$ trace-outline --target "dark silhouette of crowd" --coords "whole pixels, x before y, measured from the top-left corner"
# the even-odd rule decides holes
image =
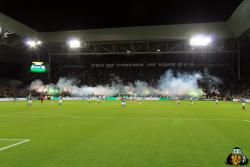
[[[134,67],[136,68],[87,68],[83,70],[71,70],[59,71],[54,74],[52,82],[56,83],[60,77],[67,77],[72,78],[73,75],[77,79],[78,85],[86,85],[90,86],[105,85],[110,84],[113,82],[126,84],[131,83],[138,80],[147,82],[151,87],[157,84],[161,77],[168,69],[162,68]],[[218,97],[222,99],[229,99],[245,97],[246,98],[250,98],[250,80],[244,79],[238,80],[237,76],[230,67],[225,68],[217,67],[219,68],[214,67],[212,68],[199,68],[177,69],[172,69],[173,73],[175,74],[179,72],[184,73],[182,72],[191,73],[198,72],[202,73],[203,77],[199,82],[199,86],[202,88],[205,93],[204,98],[211,98]],[[25,97],[31,92],[28,89],[28,85],[17,86],[9,85],[8,82],[1,80],[0,85],[0,97]],[[31,91],[32,95],[39,97],[41,94],[35,91]],[[71,95],[66,92],[65,91],[66,96]]]

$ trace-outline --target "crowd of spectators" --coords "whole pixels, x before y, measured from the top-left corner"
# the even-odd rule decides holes
[[[141,68],[114,68],[106,69],[88,68],[84,70],[80,71],[75,70],[61,71],[58,72],[54,82],[55,83],[61,76],[70,77],[74,76],[77,80],[79,85],[84,85],[93,86],[110,84],[113,82],[121,83],[125,84],[133,82],[138,80],[147,82],[149,85],[154,86],[161,77],[167,70],[163,68]],[[219,69],[213,68],[208,70],[192,69],[184,69],[183,71],[179,69],[172,72],[183,72],[190,73],[195,71],[198,72],[198,71],[202,73],[203,77],[199,84],[205,93],[205,97],[208,98],[218,97],[222,99],[227,98],[225,99],[239,98],[243,97],[250,98],[250,80],[238,80],[236,75],[232,71],[230,68],[221,68]],[[27,85],[20,88],[15,87],[8,84],[8,82],[0,82],[0,97],[26,97],[30,92],[27,88]],[[41,95],[35,91],[31,92],[35,96]]]
[[[13,98],[22,97],[26,97],[29,92],[27,89],[23,88],[19,88],[10,84],[4,80],[5,81],[1,80],[0,81],[0,98]]]
[[[57,73],[61,76],[69,77],[74,76],[78,79],[80,85],[86,85],[91,86],[104,85],[109,84],[113,82],[120,82],[124,84],[132,83],[138,80],[147,82],[150,86],[155,86],[157,83],[168,69],[164,68],[133,67],[135,68],[87,68],[81,71],[67,69],[67,71],[61,71]],[[199,86],[203,89],[206,98],[211,98],[218,97],[222,99],[227,99],[238,98],[243,97],[250,98],[250,80],[242,79],[238,80],[237,76],[230,66],[225,67],[198,68],[171,69],[174,74],[178,73],[185,73],[189,74],[196,73],[200,73],[203,77],[199,82]],[[55,77],[55,81],[60,78]]]
[[[230,90],[231,90],[231,94],[230,95],[234,98],[238,98],[243,97],[250,98],[250,84],[249,80],[246,80],[242,81],[232,81],[230,85],[231,85]]]

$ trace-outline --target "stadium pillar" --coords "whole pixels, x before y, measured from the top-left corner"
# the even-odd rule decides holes
[[[240,81],[241,77],[241,41],[239,38],[237,41],[237,64],[238,62],[237,66],[238,70],[237,69],[238,73],[238,78]]]

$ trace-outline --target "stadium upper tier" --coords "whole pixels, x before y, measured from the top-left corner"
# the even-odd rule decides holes
[[[250,0],[244,0],[233,13],[229,19],[224,22],[205,23],[191,24],[166,25],[156,26],[129,27],[119,28],[109,28],[103,29],[83,30],[71,31],[49,32],[39,32],[1,13],[0,14],[0,26],[4,27],[22,37],[28,38],[29,37],[38,38],[42,40],[47,43],[63,42],[72,36],[77,37],[83,40],[88,41],[114,41],[137,40],[145,40],[184,39],[188,39],[192,36],[200,33],[213,35],[219,38],[233,38],[238,37],[242,34],[246,32],[250,27]]]

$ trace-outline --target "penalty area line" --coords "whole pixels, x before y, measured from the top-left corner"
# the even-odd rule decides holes
[[[25,143],[31,141],[30,139],[0,139],[0,141],[20,141],[18,142],[13,144],[3,147],[0,148],[0,151],[3,151],[11,148]]]
[[[214,122],[219,121],[224,121],[241,122],[245,122],[250,123],[250,120],[246,120],[232,119],[225,119],[221,118],[220,120],[220,118],[216,119],[208,119],[200,118],[202,119],[194,118],[168,118],[164,117],[166,118],[153,117],[149,118],[151,117],[110,117],[106,116],[100,117],[94,116],[91,116],[87,117],[80,117],[83,119],[116,119],[133,120],[160,120],[177,121],[216,121]]]
[[[2,118],[6,117],[17,118],[72,118],[77,119],[75,118],[79,118],[81,117],[71,115],[61,114],[39,114],[29,113],[29,115],[12,115],[4,114],[0,114],[0,119],[2,116]]]

